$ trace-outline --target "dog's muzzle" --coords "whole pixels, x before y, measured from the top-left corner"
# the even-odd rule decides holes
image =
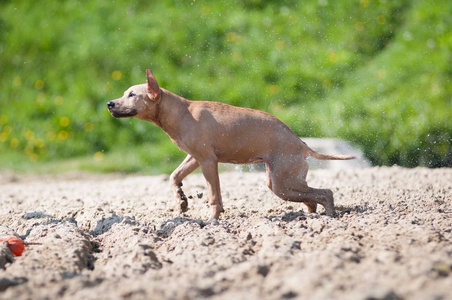
[[[115,104],[113,101],[108,101],[107,104],[108,109],[111,115],[116,118],[122,118],[133,117],[137,115],[138,113],[139,112],[135,109],[125,108],[121,108],[121,105],[117,106]]]

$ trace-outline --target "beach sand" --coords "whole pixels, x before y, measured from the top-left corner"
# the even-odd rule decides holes
[[[174,209],[175,201],[169,187],[168,176],[102,175],[75,173],[61,175],[23,176],[6,173],[0,174],[0,237],[20,236],[26,242],[43,244],[26,246],[23,255],[12,260],[3,243],[0,256],[0,299],[292,299],[452,299],[452,168],[441,169],[386,167],[374,167],[361,169],[337,170],[312,170],[308,175],[308,182],[311,187],[330,188],[334,192],[337,217],[333,218],[324,215],[321,205],[318,213],[308,214],[304,204],[285,202],[275,196],[265,185],[265,173],[229,172],[220,174],[225,211],[217,225],[204,225],[210,213],[204,179],[201,174],[192,174],[184,182],[184,188],[189,200],[189,212],[182,214]]]

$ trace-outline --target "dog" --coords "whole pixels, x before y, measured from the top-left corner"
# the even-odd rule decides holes
[[[184,212],[188,210],[187,198],[182,189],[182,180],[200,166],[206,181],[211,212],[209,222],[215,222],[224,211],[220,188],[218,169],[218,163],[249,164],[265,164],[267,175],[267,185],[277,196],[286,201],[303,202],[307,207],[309,213],[316,212],[318,203],[323,206],[327,216],[335,216],[333,193],[328,189],[316,189],[308,186],[306,180],[308,169],[306,158],[310,156],[322,160],[348,160],[356,157],[345,155],[327,155],[318,153],[310,148],[285,124],[274,116],[262,111],[232,106],[223,103],[204,101],[191,101],[159,87],[156,79],[150,70],[146,70],[146,84],[135,85],[126,90],[122,97],[108,102],[107,106],[111,115],[116,118],[135,118],[151,122],[162,129],[177,147],[188,154],[186,158],[170,176],[170,184],[177,200],[179,211]]]

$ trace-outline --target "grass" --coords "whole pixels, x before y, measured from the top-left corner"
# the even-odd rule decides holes
[[[419,0],[370,1],[282,1],[238,0],[233,2],[191,1],[126,1],[81,3],[73,1],[44,0],[38,6],[31,0],[0,2],[0,11],[0,168],[23,170],[41,166],[59,169],[81,168],[99,172],[169,172],[183,156],[161,130],[150,124],[136,120],[116,120],[107,113],[105,102],[120,96],[129,85],[145,82],[145,68],[151,68],[162,87],[187,98],[217,101],[267,111],[281,118],[300,136],[337,137],[350,140],[362,148],[368,158],[376,165],[427,166],[431,167],[452,166],[452,83],[452,2],[445,0],[431,2]],[[100,158],[103,153],[104,160],[93,162],[94,157]]]
[[[80,156],[72,158],[58,160],[29,162],[24,160],[22,154],[11,154],[7,156],[8,160],[2,160],[3,170],[8,170],[24,174],[56,174],[70,172],[75,170],[80,171],[98,173],[139,173],[153,175],[164,173],[168,174],[174,170],[181,161],[185,158],[186,154],[176,148],[170,142],[165,145],[146,144],[129,148],[120,148],[106,153],[102,152],[97,152],[92,155],[86,156]]]

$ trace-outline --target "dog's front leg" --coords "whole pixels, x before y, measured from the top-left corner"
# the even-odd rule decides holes
[[[202,171],[206,181],[209,194],[209,202],[211,206],[212,211],[208,223],[212,222],[218,219],[221,213],[224,212],[221,196],[219,175],[218,172],[218,162],[215,160],[211,160],[209,159],[200,163]]]
[[[186,212],[188,209],[188,205],[187,198],[184,193],[182,189],[182,180],[191,173],[199,167],[198,163],[191,155],[187,155],[187,156],[184,160],[175,171],[171,174],[170,179],[171,188],[173,189],[179,208],[181,212]]]

